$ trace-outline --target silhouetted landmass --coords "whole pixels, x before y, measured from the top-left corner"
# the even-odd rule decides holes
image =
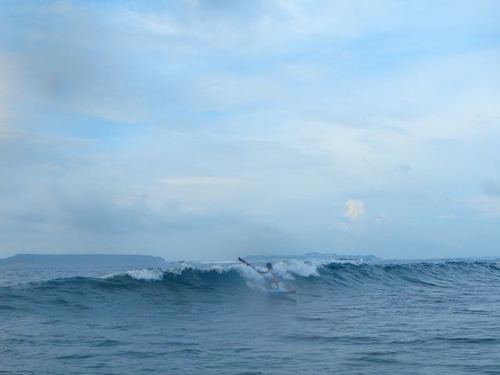
[[[98,254],[68,254],[60,255],[38,254],[18,254],[11,257],[0,260],[0,265],[10,265],[14,264],[25,265],[44,265],[67,266],[112,266],[135,267],[160,267],[166,264],[165,260],[160,257],[145,255],[120,255]]]

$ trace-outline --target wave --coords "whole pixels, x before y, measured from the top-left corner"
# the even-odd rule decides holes
[[[402,263],[383,263],[339,262],[328,260],[293,260],[275,261],[274,268],[282,285],[305,291],[310,288],[322,288],[337,289],[342,288],[355,289],[375,287],[382,288],[411,286],[425,288],[456,288],[465,283],[500,283],[500,266],[494,261],[453,261]],[[116,290],[130,290],[161,287],[163,291],[191,291],[198,290],[225,291],[229,290],[258,291],[267,287],[270,282],[269,277],[264,277],[250,267],[239,264],[215,263],[181,263],[167,270],[158,268],[130,270],[98,277],[86,277],[80,276],[30,283],[21,288],[25,290],[35,290],[39,292],[60,290],[66,292],[82,293],[99,291],[104,292]],[[9,290],[16,290],[10,286]]]

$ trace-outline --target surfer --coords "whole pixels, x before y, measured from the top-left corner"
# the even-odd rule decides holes
[[[295,290],[286,288],[284,287],[280,287],[278,280],[278,276],[274,270],[272,264],[268,262],[264,271],[257,268],[251,264],[240,257],[237,259],[244,264],[250,267],[262,276],[267,279],[266,275],[270,275],[272,278],[269,287],[265,290],[269,293],[277,295],[282,295],[286,294],[295,293]]]
[[[270,288],[272,288],[274,283],[275,287],[275,288],[280,289],[277,276],[278,275],[274,272],[272,264],[269,262],[267,263],[266,264],[266,271],[262,271],[258,270],[256,271],[263,275],[268,274],[270,274],[272,278],[270,285]]]
[[[262,271],[258,269],[248,262],[243,259],[239,257],[238,260],[253,269],[264,277],[265,277],[266,274],[270,274],[272,278],[270,285],[270,288],[273,288],[273,284],[276,289],[280,289],[280,286],[279,286],[277,274],[274,272],[272,264],[270,262],[266,263],[266,270]]]

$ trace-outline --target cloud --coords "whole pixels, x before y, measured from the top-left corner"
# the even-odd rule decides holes
[[[481,195],[469,199],[468,203],[471,208],[475,211],[477,215],[487,218],[500,218],[500,196],[490,195]]]
[[[192,186],[215,185],[232,185],[238,183],[238,179],[228,177],[210,176],[180,176],[178,177],[166,177],[158,179],[160,182],[168,185],[183,186]]]
[[[361,220],[367,216],[363,201],[358,199],[349,199],[346,203],[346,209],[343,216],[353,223]]]
[[[441,214],[437,216],[439,217],[437,218],[445,220],[451,220],[458,219],[459,217],[458,215],[454,214]]]
[[[318,2],[285,0],[245,2],[196,0],[179,2],[79,2],[73,1],[7,2],[0,13],[0,123],[0,219],[8,221],[10,230],[0,231],[9,249],[37,248],[93,251],[96,245],[116,249],[162,251],[184,255],[185,248],[191,248],[193,257],[211,257],[224,249],[290,248],[316,246],[340,251],[358,246],[352,232],[371,240],[386,227],[397,238],[409,237],[405,225],[418,217],[426,242],[440,243],[431,237],[436,221],[454,235],[459,220],[439,220],[438,213],[461,212],[458,206],[472,191],[479,176],[496,176],[500,157],[498,56],[498,8],[493,2],[440,4],[429,19],[426,3],[343,1]],[[495,181],[485,181],[482,187],[484,194],[472,203],[478,222],[496,214],[500,187]],[[347,232],[343,242],[324,234],[331,225],[331,212],[342,212],[344,203],[347,209],[334,228]],[[365,205],[370,205],[370,225],[359,225],[368,216]],[[401,249],[396,240],[387,248]]]
[[[8,74],[8,70],[5,61],[0,54],[0,132],[5,125],[8,118],[8,107],[6,104],[9,92],[10,86],[7,80]]]
[[[161,37],[170,42],[196,45],[202,48],[224,48],[237,46],[239,50],[256,52],[260,49],[266,49],[280,47],[292,40],[300,41],[305,38],[325,34],[337,38],[351,38],[360,34],[367,24],[372,26],[367,10],[376,10],[372,7],[366,7],[360,2],[352,6],[346,6],[339,2],[327,2],[317,6],[310,6],[304,1],[254,1],[250,6],[244,2],[186,2],[176,9],[166,7],[136,11],[129,10],[122,12],[124,17],[130,20],[137,27],[147,32]],[[361,12],[364,17],[358,17]]]
[[[28,176],[24,177],[24,191],[0,191],[0,225],[3,229],[0,236],[3,245],[2,255],[25,251],[76,252],[144,252],[162,255],[169,259],[181,259],[226,258],[234,256],[235,252],[255,253],[282,252],[296,248],[299,241],[278,227],[249,216],[238,210],[226,210],[222,207],[203,210],[191,210],[176,199],[165,197],[159,206],[147,196],[133,197],[130,187],[120,186],[120,182],[99,174],[98,165],[86,183],[84,168],[80,166],[69,179],[47,178],[43,183],[33,184]],[[106,184],[110,189],[106,190],[89,182],[98,180]]]
[[[494,181],[490,180],[488,180],[483,182],[482,187],[484,194],[494,197],[500,197],[500,185]]]
[[[279,86],[274,82],[266,77],[259,76],[253,77],[249,75],[233,74],[234,75],[211,74],[211,75],[200,77],[193,86],[193,99],[198,102],[201,108],[208,108],[214,110],[219,110],[234,108],[244,108],[250,106],[261,106],[267,103],[274,103],[284,98],[284,94],[280,92]]]

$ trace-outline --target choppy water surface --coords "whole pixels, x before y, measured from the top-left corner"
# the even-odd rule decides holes
[[[94,274],[87,270],[30,269],[0,268],[0,373],[39,374],[145,374],[149,373],[176,374],[287,374],[293,371],[303,374],[331,373],[348,374],[500,374],[500,267],[493,261],[452,261],[401,263],[340,264],[333,262],[313,262],[294,259],[275,264],[284,284],[298,291],[290,298],[268,297],[261,291],[266,281],[248,267],[236,264],[186,264],[174,266],[168,270],[133,270],[104,276],[102,271]]]

